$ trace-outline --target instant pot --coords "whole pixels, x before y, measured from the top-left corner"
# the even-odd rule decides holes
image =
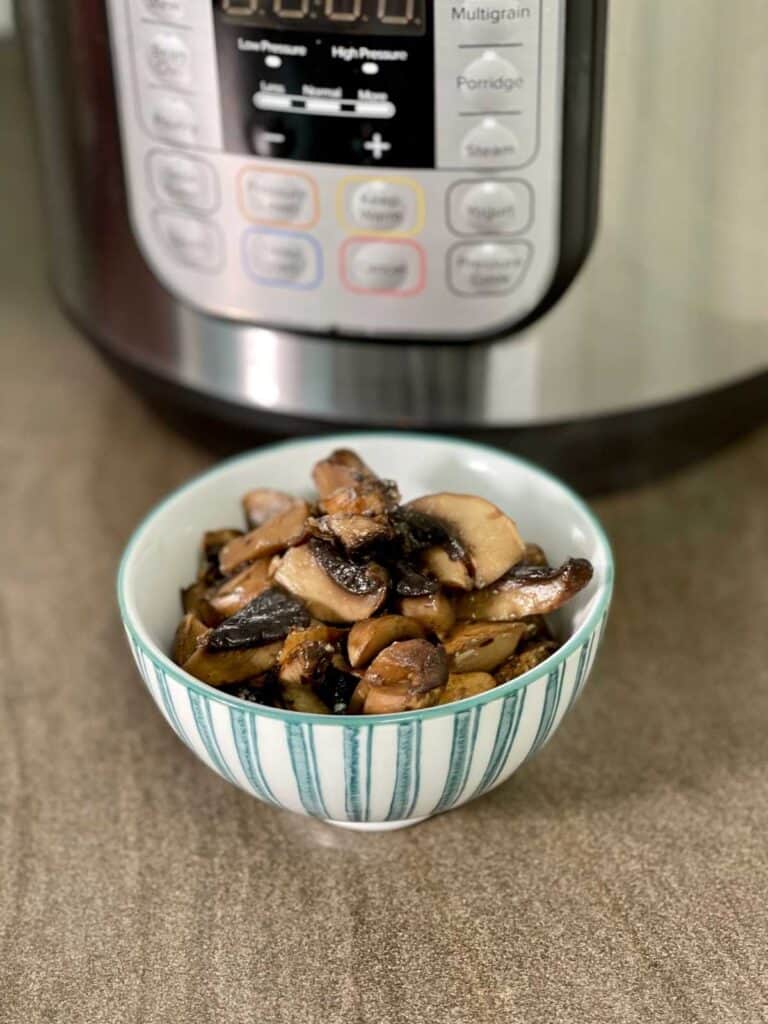
[[[768,7],[760,0],[647,0],[614,4],[608,19],[605,0],[26,0],[17,10],[26,45],[38,125],[55,285],[67,310],[108,355],[142,383],[207,413],[276,432],[352,424],[458,430],[529,452],[586,484],[640,478],[641,466],[675,464],[739,432],[764,415],[768,393],[768,193],[765,186],[768,145],[763,123]]]

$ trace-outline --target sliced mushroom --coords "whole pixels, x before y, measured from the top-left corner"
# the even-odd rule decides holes
[[[517,678],[541,664],[554,654],[560,647],[557,641],[547,639],[528,642],[523,646],[494,673],[498,684]]]
[[[249,649],[225,651],[221,653],[212,652],[200,646],[183,665],[184,670],[195,677],[214,686],[239,682],[262,675],[275,667],[282,644],[279,640],[275,643]]]
[[[301,542],[306,535],[307,529],[306,523],[310,509],[306,501],[296,501],[292,507],[245,535],[231,541],[223,547],[219,555],[220,570],[228,575],[240,568],[244,563],[273,555]]]
[[[343,630],[323,625],[317,625],[290,633],[283,646],[279,660],[280,667],[279,678],[282,683],[289,684],[311,685],[322,680],[345,634]]]
[[[372,516],[335,514],[309,520],[309,529],[317,537],[337,543],[350,555],[355,555],[392,538],[392,530],[386,518]]]
[[[524,553],[520,563],[522,565],[544,567],[549,566],[549,561],[544,551],[539,545],[532,543],[526,543]]]
[[[296,598],[277,589],[272,588],[265,590],[238,612],[225,620],[209,633],[206,642],[207,650],[214,653],[253,647],[285,638],[292,630],[304,628],[310,624],[310,616],[306,608]]]
[[[211,597],[206,601],[220,621],[238,612],[268,588],[270,584],[269,572],[270,558],[264,558],[258,560],[222,584]]]
[[[333,664],[326,671],[322,680],[314,686],[315,691],[334,715],[350,713],[349,709],[351,700],[359,682],[358,676]]]
[[[445,650],[449,657],[450,668],[453,673],[491,672],[508,659],[518,646],[522,638],[526,636],[528,627],[523,623],[476,622],[457,625],[444,642]]]
[[[181,591],[181,600],[183,611],[188,614],[192,614],[207,626],[216,626],[220,621],[220,617],[211,606],[209,596],[214,592],[213,588],[203,581],[199,580]]]
[[[256,529],[280,515],[288,511],[297,503],[297,499],[293,496],[284,492],[264,488],[260,488],[248,492],[242,499],[243,510],[250,530]]]
[[[452,603],[444,593],[440,592],[422,597],[405,598],[400,601],[399,609],[402,615],[416,620],[429,632],[442,638],[449,633],[455,622],[455,615]]]
[[[444,650],[421,638],[392,644],[378,655],[366,671],[361,683],[368,686],[363,705],[363,714],[381,714],[430,707],[437,703],[448,678],[448,660]]]
[[[208,630],[204,623],[188,612],[181,621],[176,631],[172,651],[172,658],[177,664],[182,665],[194,654],[198,647],[204,643]]]
[[[364,706],[371,689],[370,684],[363,679],[360,679],[352,693],[348,705],[347,713],[351,715],[359,715],[364,713]]]
[[[260,676],[237,683],[222,685],[219,689],[224,692],[249,702],[272,707],[283,707],[282,695],[276,674],[272,670]]]
[[[243,532],[238,529],[220,529],[205,532],[202,539],[197,577],[197,580],[207,587],[218,585],[224,578],[224,574],[219,567],[219,554],[226,544],[233,540],[243,536]]]
[[[353,668],[365,667],[383,650],[398,641],[421,638],[425,637],[425,629],[417,620],[398,615],[385,615],[380,617],[358,622],[350,631],[347,644],[347,651],[350,664]]]
[[[355,452],[347,449],[340,449],[335,451],[328,457],[315,465],[312,472],[312,477],[320,499],[325,498],[342,488],[353,487],[365,479],[376,479],[376,475]]]
[[[495,688],[497,684],[493,676],[485,672],[471,672],[467,673],[450,673],[447,684],[440,697],[439,704],[448,704],[487,692]]]
[[[398,505],[401,496],[394,482],[380,480],[376,478],[366,479],[352,486],[342,487],[319,501],[319,508],[328,515],[364,515],[374,517],[384,517]]]
[[[590,562],[584,559],[570,559],[557,569],[522,566],[517,567],[492,586],[484,590],[464,595],[458,600],[457,613],[458,619],[504,621],[516,620],[527,616],[548,614],[562,606],[588,585],[593,575],[593,568]]]
[[[440,589],[440,583],[433,577],[417,571],[404,562],[398,562],[394,568],[394,576],[395,580],[393,589],[395,594],[404,598],[413,598],[424,597],[436,594]]]
[[[297,712],[321,715],[329,715],[329,709],[319,696],[309,687],[294,683],[281,684],[283,707]]]
[[[358,595],[366,595],[379,592],[382,586],[386,587],[389,579],[385,569],[373,563],[364,563],[348,559],[342,556],[327,542],[313,538],[310,542],[309,547],[314,557],[331,579],[350,593]]]
[[[315,556],[309,544],[289,549],[282,559],[274,575],[274,581],[303,602],[312,616],[325,622],[334,623],[346,623],[355,622],[371,617],[381,606],[387,597],[387,585],[383,583],[371,593],[360,595],[352,594],[331,579]]]
[[[445,587],[468,591],[473,588],[472,579],[464,561],[451,555],[445,548],[434,546],[425,550],[422,556],[422,566],[436,578],[439,583]]]
[[[496,581],[521,559],[525,550],[525,546],[514,522],[493,503],[476,496],[442,493],[423,497],[411,503],[406,507],[426,514],[444,525],[446,529],[456,537],[466,552],[473,571],[475,585],[479,588],[484,588]]]

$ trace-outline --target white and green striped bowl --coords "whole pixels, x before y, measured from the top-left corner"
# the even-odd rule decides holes
[[[458,806],[504,782],[550,739],[586,685],[604,629],[612,592],[613,566],[609,544],[596,518],[576,495],[547,473],[510,455],[468,442],[425,435],[363,433],[276,444],[223,463],[175,492],[151,512],[129,541],[118,576],[119,603],[130,646],[147,689],[176,734],[206,764],[229,781],[269,804],[351,828],[379,830],[403,827]],[[269,486],[297,493],[308,492],[311,466],[333,448],[353,447],[383,476],[398,480],[405,499],[440,490],[479,494],[497,503],[516,519],[524,536],[541,544],[554,562],[573,556],[590,558],[596,568],[592,584],[558,617],[557,628],[566,641],[559,652],[538,669],[491,692],[453,704],[422,711],[375,717],[326,717],[265,708],[221,693],[185,673],[167,656],[180,614],[179,591],[194,575],[200,536],[206,529],[236,525],[241,521],[240,496],[252,487]]]

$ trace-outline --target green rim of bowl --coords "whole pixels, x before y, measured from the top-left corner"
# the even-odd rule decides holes
[[[610,605],[615,574],[613,554],[610,543],[600,521],[581,497],[558,477],[532,462],[489,445],[440,434],[408,431],[357,431],[293,439],[272,443],[220,462],[174,490],[148,512],[131,535],[122,555],[117,576],[117,598],[124,626],[134,641],[158,668],[182,685],[206,698],[286,723],[295,722],[322,725],[380,725],[442,717],[499,700],[552,673],[590,638],[599,627]],[[554,655],[531,671],[488,692],[453,703],[417,711],[409,711],[379,716],[321,715],[278,709],[252,703],[222,692],[184,672],[135,623],[125,591],[126,572],[134,551],[154,519],[167,505],[208,478],[223,473],[232,466],[264,453],[280,450],[300,450],[321,440],[333,447],[346,446],[387,438],[397,441],[436,441],[492,455],[530,470],[547,479],[561,489],[588,519],[604,552],[606,566],[604,579],[599,582],[599,598],[587,618]]]

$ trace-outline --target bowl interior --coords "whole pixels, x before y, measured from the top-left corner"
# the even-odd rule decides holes
[[[126,551],[120,575],[119,588],[123,611],[134,631],[166,657],[181,614],[179,591],[194,579],[201,535],[205,530],[244,524],[240,500],[245,491],[258,487],[269,487],[306,495],[313,493],[310,474],[313,464],[337,447],[354,447],[379,475],[397,480],[405,501],[436,490],[477,494],[490,499],[515,519],[524,538],[542,544],[553,564],[572,556],[590,558],[596,570],[592,583],[554,619],[556,630],[564,641],[587,621],[609,583],[612,570],[610,550],[600,527],[583,502],[552,476],[509,455],[467,442],[426,436],[350,434],[280,444],[226,462],[181,488],[153,510],[136,531]]]

